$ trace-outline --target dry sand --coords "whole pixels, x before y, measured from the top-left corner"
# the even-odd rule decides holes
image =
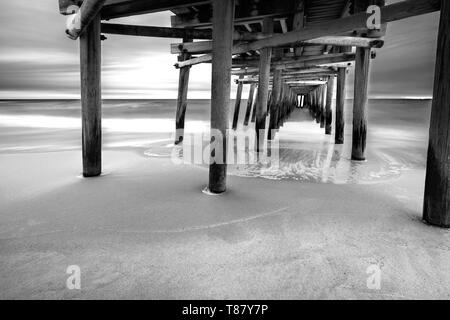
[[[373,299],[450,298],[450,231],[425,225],[421,220],[424,170],[411,170],[403,173],[398,179],[370,184],[346,184],[308,183],[296,181],[275,181],[256,178],[229,177],[229,191],[222,196],[210,197],[201,192],[207,181],[207,171],[202,168],[184,165],[176,166],[167,159],[146,158],[129,151],[104,151],[105,176],[86,180],[79,177],[81,160],[79,150],[49,153],[1,154],[0,215],[0,298],[51,299],[131,298],[168,299]],[[81,290],[67,290],[66,285],[66,267],[77,264],[81,269]],[[372,263],[381,267],[381,290],[367,289],[367,269]]]

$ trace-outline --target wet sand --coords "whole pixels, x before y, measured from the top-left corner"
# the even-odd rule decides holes
[[[0,196],[0,299],[88,299],[93,298],[170,299],[450,299],[450,276],[447,271],[450,260],[450,231],[425,225],[421,220],[424,182],[423,130],[411,131],[408,126],[417,126],[407,119],[394,126],[394,136],[378,125],[372,128],[386,134],[372,135],[368,163],[352,164],[356,169],[348,169],[348,147],[332,148],[328,139],[307,119],[297,131],[298,120],[303,114],[297,113],[280,132],[281,147],[286,149],[280,177],[258,175],[248,169],[231,172],[228,192],[218,197],[207,196],[201,192],[207,181],[208,171],[202,166],[176,165],[166,157],[145,156],[145,151],[155,151],[169,145],[164,134],[151,136],[157,142],[131,147],[106,147],[103,159],[105,175],[94,179],[81,179],[81,153],[79,148],[10,150],[5,141],[0,156],[1,171]],[[81,267],[81,290],[66,289],[66,269],[70,264]],[[374,264],[381,269],[381,290],[367,288],[367,268]],[[25,142],[33,141],[27,132],[37,128],[25,128]],[[61,129],[63,139],[70,141],[71,133]],[[301,167],[296,159],[299,155],[308,160]],[[40,145],[53,145],[41,137]],[[393,168],[385,165],[394,162],[401,164]],[[54,145],[62,142],[55,138]]]

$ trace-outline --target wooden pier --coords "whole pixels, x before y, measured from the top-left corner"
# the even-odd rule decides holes
[[[450,227],[450,40],[450,2],[443,0],[406,0],[389,5],[382,0],[132,0],[59,0],[60,12],[66,15],[75,12],[74,23],[66,32],[70,39],[80,39],[81,84],[83,151],[83,176],[88,177],[101,175],[101,85],[100,58],[102,33],[129,36],[176,38],[169,50],[177,56],[175,67],[180,69],[179,88],[176,115],[176,144],[183,142],[185,115],[189,110],[187,97],[190,68],[198,64],[212,63],[211,100],[211,129],[223,133],[224,161],[227,148],[226,133],[229,128],[231,77],[237,76],[237,94],[231,129],[255,124],[258,150],[262,150],[265,137],[271,140],[296,107],[307,107],[319,125],[324,128],[324,134],[331,134],[335,122],[335,144],[344,144],[346,75],[350,67],[355,68],[352,134],[352,160],[366,161],[367,133],[370,127],[367,122],[368,96],[371,60],[375,58],[375,50],[383,46],[388,23],[441,10],[430,133],[424,207],[424,220],[431,224],[443,227]],[[123,25],[110,22],[116,18],[167,11],[172,11],[171,27]],[[221,193],[226,190],[227,162],[211,164],[208,187],[211,193]],[[248,85],[250,89],[244,119],[239,119],[243,88]],[[380,25],[368,24],[378,12]]]

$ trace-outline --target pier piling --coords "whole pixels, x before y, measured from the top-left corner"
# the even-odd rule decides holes
[[[338,68],[337,85],[336,95],[335,128],[335,144],[344,144],[345,117],[344,111],[345,99],[345,89],[347,68],[343,67]]]
[[[213,17],[212,21],[213,27],[213,52],[214,58],[212,62],[212,78],[211,101],[211,129],[216,130],[222,134],[222,137],[215,137],[223,140],[223,159],[222,163],[210,163],[209,182],[208,188],[211,193],[222,193],[226,191],[226,186],[227,166],[226,162],[227,148],[227,131],[229,127],[228,119],[229,113],[232,57],[233,33],[234,7],[234,0],[213,0]]]
[[[432,106],[429,137],[429,142],[425,188],[423,217],[425,221],[433,225],[450,228],[450,189],[449,185],[450,177],[450,129],[449,131],[450,120],[450,39],[448,35],[450,34],[450,1],[442,1],[438,39]]]
[[[190,70],[191,66],[188,66],[180,68],[179,76],[178,95],[177,100],[176,123],[176,132],[175,145],[179,144],[183,141],[184,137],[185,120],[185,116],[187,105],[187,97],[189,80]],[[179,61],[184,61],[190,59],[191,55],[185,52],[179,55]],[[183,43],[192,42],[192,39],[184,39]]]
[[[101,21],[98,13],[86,27],[80,38],[81,99],[82,113],[82,143],[83,177],[91,177],[100,176],[102,169],[102,147],[101,108],[102,104],[101,95],[101,38],[100,27]]]
[[[367,115],[368,93],[368,87],[370,66],[371,52],[371,48],[357,48],[356,53],[355,73],[354,92],[353,121],[352,148],[352,160],[363,161],[366,159],[365,153],[366,149],[367,127]]]

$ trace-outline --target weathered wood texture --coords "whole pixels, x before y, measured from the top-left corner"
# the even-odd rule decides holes
[[[84,0],[79,10],[72,21],[77,23],[73,23],[67,26],[66,33],[69,38],[76,40],[80,35],[90,24],[94,19],[96,19],[106,0]]]
[[[226,161],[227,141],[226,137],[229,126],[229,108],[230,98],[231,76],[233,33],[234,0],[213,0],[213,49],[214,59],[212,64],[211,115],[211,129],[220,131],[222,135],[223,151],[223,159],[222,163],[214,163],[210,164],[208,190],[213,193],[222,193],[226,191],[226,186],[227,166]]]
[[[374,39],[355,37],[329,36],[306,41],[303,43],[311,44],[341,46],[345,47],[350,46],[370,48],[381,48],[385,41],[378,39]],[[186,51],[193,54],[208,53],[212,51],[212,41],[201,41],[188,44],[186,43],[175,43],[171,44],[171,54],[177,54],[183,51]],[[171,28],[165,28],[161,30],[155,30],[153,34],[159,35],[159,31],[164,31],[161,36],[167,34],[166,38],[172,38],[179,33],[167,33],[163,30]],[[135,26],[129,26],[132,32],[131,35],[139,35],[134,32],[136,28]],[[236,47],[239,43],[238,41],[235,45]],[[144,26],[139,28],[145,28]],[[156,28],[155,26],[150,28]],[[174,30],[180,30],[179,28]]]
[[[268,95],[270,76],[270,69],[272,52],[272,48],[266,48],[261,50],[260,58],[259,75],[259,79],[258,96],[256,108],[256,121],[255,125],[256,135],[257,136],[256,141],[257,153],[263,149],[264,139],[265,135],[264,134],[267,113],[268,99]],[[273,18],[265,18],[263,22],[263,32],[268,33],[273,32]]]
[[[354,90],[353,122],[352,149],[352,160],[363,161],[366,159],[365,153],[366,149],[367,125],[367,113],[368,93],[368,89],[370,66],[370,49],[364,48],[357,48],[356,53],[355,75]]]
[[[101,125],[101,56],[100,23],[100,16],[97,15],[86,28],[80,38],[81,99],[82,113],[82,142],[83,174],[84,177],[92,177],[100,175],[102,170],[101,159],[102,154],[101,149],[102,134]]]
[[[433,225],[450,228],[450,121],[450,2],[446,0],[442,2],[438,40],[437,53],[435,72],[433,97],[430,128],[425,189],[423,218],[427,222]]]
[[[110,19],[150,13],[164,11],[191,6],[200,5],[205,4],[211,2],[211,0],[193,0],[189,1],[183,0],[136,0],[132,1],[128,1],[115,4],[106,5],[103,9],[101,13],[103,19]]]
[[[212,39],[212,30],[194,29],[174,28],[162,27],[148,26],[130,25],[118,24],[106,23],[102,23],[101,28],[102,33],[110,34],[125,35],[133,36],[152,37],[172,38],[187,39]]]
[[[175,144],[179,144],[183,141],[184,137],[185,119],[186,110],[187,106],[187,98],[189,81],[190,71],[190,66],[180,69],[179,77],[178,92],[177,102],[176,121],[176,129]],[[184,53],[179,56],[179,60],[186,60],[190,58],[190,54]],[[190,39],[185,39],[186,42],[193,41]]]
[[[256,94],[254,95],[256,95],[254,100],[255,100],[253,104],[251,120],[251,122],[255,123],[256,121],[256,112],[258,101],[259,90],[257,89],[259,89],[257,86],[256,90]]]
[[[233,120],[232,129],[235,130],[237,129],[240,111],[241,99],[242,95],[243,85],[240,81],[238,84],[238,85],[235,103],[235,107],[234,111]],[[245,77],[241,76],[240,75],[240,79],[242,79]]]
[[[344,111],[345,99],[345,92],[346,78],[347,68],[343,67],[338,68],[337,85],[336,99],[335,124],[335,144],[344,144],[345,117]]]
[[[270,118],[268,132],[268,139],[272,141],[275,137],[275,130],[278,129],[277,126],[279,117],[281,94],[282,86],[283,82],[282,75],[282,71],[277,69],[274,73],[273,86],[272,94],[272,98],[270,102]]]
[[[363,11],[354,15],[326,22],[281,34],[277,34],[267,38],[251,42],[239,44],[233,47],[233,54],[238,54],[270,47],[270,48],[294,44],[322,37],[337,35],[357,29],[366,28],[368,16],[371,16]],[[392,4],[381,8],[381,23],[386,23],[395,21],[440,10],[440,0],[409,0]],[[198,63],[198,61],[205,62],[211,61],[213,55],[207,54],[196,58],[195,62]]]
[[[320,90],[320,94],[319,99],[321,113],[320,111],[320,128],[325,128],[325,114],[326,96],[327,86],[325,85],[321,85]]]
[[[247,102],[247,107],[244,120],[244,126],[248,126],[250,119],[251,114],[253,105],[254,103],[254,97],[256,85],[255,83],[251,83],[250,86],[249,94]]]
[[[331,135],[332,131],[332,108],[333,96],[335,88],[335,85],[336,81],[334,76],[331,76],[328,81],[327,86],[326,106],[325,109],[325,132],[327,135]]]

